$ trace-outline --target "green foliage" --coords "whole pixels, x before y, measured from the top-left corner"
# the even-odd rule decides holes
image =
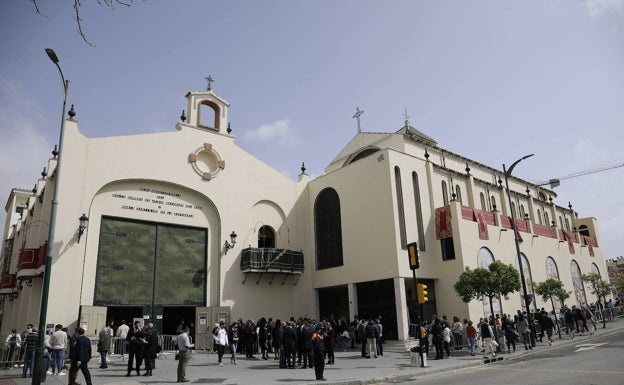
[[[583,282],[590,283],[592,289],[591,292],[599,298],[597,299],[603,298],[611,294],[611,286],[608,282],[603,281],[601,275],[596,273],[592,273],[588,274],[582,274],[581,278]]]
[[[490,298],[494,298],[500,295],[507,299],[509,294],[517,291],[521,288],[521,283],[518,271],[511,265],[506,265],[498,260],[488,266],[488,269],[482,268],[471,269],[467,267],[453,287],[455,291],[462,300],[467,303],[474,299],[481,299],[485,296]]]
[[[561,288],[555,293],[555,297],[562,303],[560,304],[564,304],[566,299],[568,299],[571,295],[571,291],[566,291],[565,289]]]
[[[566,293],[563,289],[563,283],[560,281],[549,277],[546,281],[537,283],[533,283],[535,293],[541,296],[543,301],[547,302],[553,298],[558,298],[558,293],[563,290],[563,292]]]

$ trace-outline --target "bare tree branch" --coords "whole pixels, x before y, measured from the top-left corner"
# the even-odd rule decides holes
[[[75,14],[75,19],[77,23],[78,27],[79,33],[83,39],[89,46],[94,47],[95,47],[92,43],[88,41],[82,29],[82,23],[81,25],[82,20],[80,17],[79,12],[79,8],[81,5],[80,0],[75,0],[74,4]]]
[[[74,0],[74,4],[73,6],[75,14],[74,18],[78,26],[78,31],[83,40],[91,47],[96,47],[87,39],[82,27],[82,20],[80,16],[80,8],[82,5],[81,0]],[[109,8],[115,11],[115,5],[121,5],[125,6],[130,7],[132,2],[136,0],[128,0],[124,1],[120,0],[95,0],[98,5]],[[40,11],[38,5],[37,0],[29,0],[33,3],[36,13],[44,17],[48,17]]]
[[[35,0],[31,0],[31,1],[33,4],[35,8],[37,14],[38,14],[44,17],[48,17],[42,13],[41,12],[38,7],[37,1]]]

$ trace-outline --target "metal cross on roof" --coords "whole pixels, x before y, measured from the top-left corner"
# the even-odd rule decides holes
[[[407,113],[407,109],[405,107],[405,111],[403,117],[404,117],[405,127],[409,127],[409,117]]]
[[[208,91],[212,90],[211,85],[211,83],[215,80],[210,76],[212,75],[207,75],[209,76],[205,77],[205,81],[206,79],[208,83],[207,89]]]
[[[361,132],[360,120],[360,116],[362,115],[364,111],[359,109],[359,107],[356,107],[356,111],[354,115],[353,116],[357,121],[358,132]]]

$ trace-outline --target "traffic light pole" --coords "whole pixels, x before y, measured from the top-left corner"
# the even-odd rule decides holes
[[[416,313],[417,325],[416,332],[418,334],[414,337],[417,337],[419,342],[419,356],[421,367],[425,366],[423,357],[424,353],[424,342],[422,336],[421,330],[422,324],[420,312],[420,304],[418,298],[418,291],[416,273],[416,269],[412,269],[414,286],[414,293],[416,301]]]
[[[414,289],[414,293],[416,301],[416,312],[417,326],[416,331],[417,335],[414,337],[418,338],[419,344],[419,358],[421,363],[421,367],[425,367],[424,354],[424,341],[422,337],[421,328],[421,313],[420,309],[419,296],[418,285],[416,275],[416,271],[419,267],[419,260],[418,253],[417,244],[418,243],[414,242],[407,245],[408,253],[408,257],[410,268],[413,274]]]

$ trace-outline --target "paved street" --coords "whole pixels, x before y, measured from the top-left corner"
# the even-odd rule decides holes
[[[578,345],[602,343],[601,336],[617,334],[621,336],[624,329],[624,319],[607,323],[607,329],[602,329],[600,324],[596,336],[578,336],[572,341],[566,336],[560,341],[555,335],[553,348],[544,343],[539,343],[535,349],[528,352],[521,350],[514,354],[498,354],[503,360],[485,365],[482,356],[470,356],[466,351],[453,351],[450,359],[428,361],[428,366],[424,368],[412,364],[410,358],[403,345],[389,343],[385,345],[384,356],[377,359],[365,359],[360,357],[359,349],[336,352],[336,365],[325,367],[326,384],[368,384],[394,382],[408,382],[414,379],[424,379],[433,374],[439,375],[463,368],[476,367],[488,368],[492,366],[506,367],[501,371],[512,376],[524,369],[508,365],[536,358],[537,354],[549,352],[548,360],[553,359],[560,355],[572,356],[559,350],[565,347],[570,352],[576,350]],[[290,384],[294,385],[315,383],[314,369],[279,369],[276,360],[255,360],[239,357],[237,366],[229,364],[229,358],[224,355],[224,367],[217,366],[215,355],[198,351],[194,353],[187,369],[187,376],[192,383],[211,384]],[[173,358],[172,352],[157,360],[153,377],[134,376],[125,378],[126,362],[119,357],[113,357],[108,369],[98,369],[97,359],[91,360],[90,365],[94,385],[122,385],[175,383],[177,362]],[[31,385],[31,378],[21,379],[21,369],[14,368],[0,371],[0,385]],[[67,384],[67,376],[48,376],[44,384],[51,385]],[[545,367],[551,362],[537,357]],[[83,376],[79,374],[78,381],[84,384]],[[464,377],[460,377],[463,383],[467,372],[462,371]],[[568,365],[575,365],[572,357]],[[580,366],[573,369],[586,370]],[[523,381],[518,384],[534,383]],[[600,353],[598,348],[592,354]],[[504,381],[496,383],[517,383]],[[616,371],[622,368],[611,368]]]

